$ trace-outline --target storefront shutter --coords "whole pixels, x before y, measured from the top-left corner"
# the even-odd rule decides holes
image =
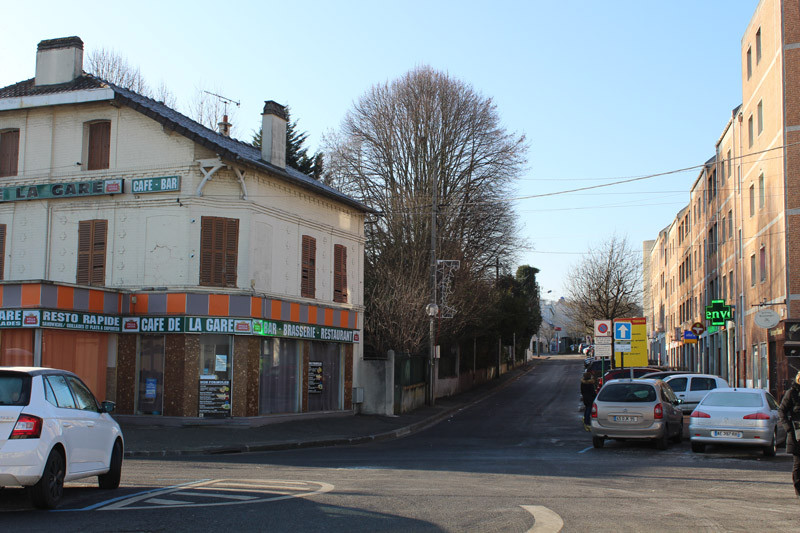
[[[18,169],[19,135],[19,130],[13,130],[0,133],[0,177],[17,175]]]
[[[109,169],[110,143],[110,121],[94,122],[89,125],[88,163],[87,170],[105,169]]]
[[[302,235],[302,242],[301,289],[301,296],[311,298],[315,298],[315,267],[316,245],[315,239],[307,235]]]
[[[342,245],[334,245],[334,302],[347,303],[347,283],[346,260],[346,247]]]

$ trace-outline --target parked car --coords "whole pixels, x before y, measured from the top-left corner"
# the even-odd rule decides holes
[[[662,379],[662,380],[666,377],[679,374],[687,374],[688,372],[680,370],[668,370],[664,371],[659,371],[646,374],[640,377],[647,379]]]
[[[610,359],[603,359],[599,358],[597,359],[593,359],[589,364],[585,366],[585,371],[591,371],[596,377],[600,378],[608,371],[612,368],[612,364]]]
[[[113,401],[99,404],[89,388],[73,373],[57,369],[25,367],[0,367],[0,486],[19,486],[27,488],[33,505],[39,508],[56,508],[63,494],[63,485],[65,481],[97,476],[101,489],[114,489],[119,486],[122,466],[124,441],[119,425],[109,414],[114,408]]]
[[[703,453],[707,444],[745,445],[762,447],[764,456],[774,456],[779,442],[785,438],[785,434],[778,420],[778,404],[768,392],[762,389],[736,388],[718,388],[709,392],[700,402],[691,414],[689,428],[692,452]]]
[[[718,388],[725,388],[729,386],[726,380],[714,375],[706,374],[695,374],[685,373],[668,376],[662,379],[668,383],[677,396],[683,400],[681,407],[685,412],[691,412],[709,391]]]
[[[601,385],[605,382],[615,379],[626,378],[639,378],[647,374],[658,371],[658,368],[644,367],[627,367],[625,368],[619,368],[611,370],[605,373],[599,381],[599,385]]]
[[[659,450],[667,449],[670,438],[679,443],[683,437],[683,412],[678,408],[680,401],[667,384],[660,380],[628,379],[608,380],[598,394],[592,407],[591,418],[591,429],[594,448],[602,448],[606,439],[652,439]]]

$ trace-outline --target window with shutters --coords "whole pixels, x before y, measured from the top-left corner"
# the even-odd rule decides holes
[[[346,247],[342,245],[334,245],[334,291],[333,298],[334,302],[347,303],[347,273],[346,269],[347,253]]]
[[[0,133],[0,177],[11,176],[16,176],[18,172],[19,136],[19,130],[9,130]]]
[[[4,279],[5,254],[6,232],[6,224],[0,224],[0,280]]]
[[[85,285],[105,285],[105,266],[107,235],[107,220],[89,220],[79,222],[78,237],[78,244],[77,283]]]
[[[315,298],[315,272],[316,250],[316,239],[307,235],[302,235],[302,251],[301,274],[301,297]]]
[[[88,123],[88,135],[86,161],[86,170],[108,169],[110,157],[110,143],[111,125],[110,121],[97,121]]]
[[[200,285],[224,287],[237,287],[238,252],[238,236],[239,220],[219,217],[202,217],[201,222]]]

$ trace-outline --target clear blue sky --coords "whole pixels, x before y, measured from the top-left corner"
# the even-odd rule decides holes
[[[5,26],[0,34],[0,87],[33,77],[36,46],[40,40],[75,35],[83,38],[86,52],[99,48],[114,49],[139,68],[153,86],[163,81],[176,96],[184,113],[199,87],[242,102],[234,114],[236,136],[247,141],[258,126],[264,99],[289,104],[300,129],[308,132],[311,149],[318,149],[323,132],[337,128],[346,111],[371,85],[393,79],[423,63],[463,80],[494,100],[507,130],[525,134],[530,144],[528,169],[514,193],[518,196],[536,195],[700,165],[714,155],[714,145],[741,98],[741,38],[758,0],[593,1],[453,1],[355,2],[303,1],[210,2],[206,1],[70,2],[39,1],[30,3],[13,2],[4,7]],[[551,298],[564,295],[563,275],[587,250],[615,233],[626,237],[638,252],[643,240],[654,239],[688,201],[688,190],[700,171],[691,171],[587,192],[515,201],[523,237],[530,245],[520,250],[519,262],[540,268],[539,282]]]

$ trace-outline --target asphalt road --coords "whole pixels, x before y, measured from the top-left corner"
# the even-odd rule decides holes
[[[691,453],[688,442],[658,452],[652,444],[608,442],[603,450],[592,449],[590,435],[583,431],[578,398],[581,358],[563,357],[543,362],[514,383],[426,431],[397,440],[349,447],[153,460],[126,460],[122,488],[106,493],[87,483],[69,483],[61,511],[40,513],[30,508],[22,490],[6,489],[0,493],[0,529],[54,531],[215,531],[234,528],[238,531],[592,531],[794,531],[800,529],[800,502],[790,486],[791,458],[782,453],[775,458],[764,458],[759,451],[716,447],[701,455]]]

